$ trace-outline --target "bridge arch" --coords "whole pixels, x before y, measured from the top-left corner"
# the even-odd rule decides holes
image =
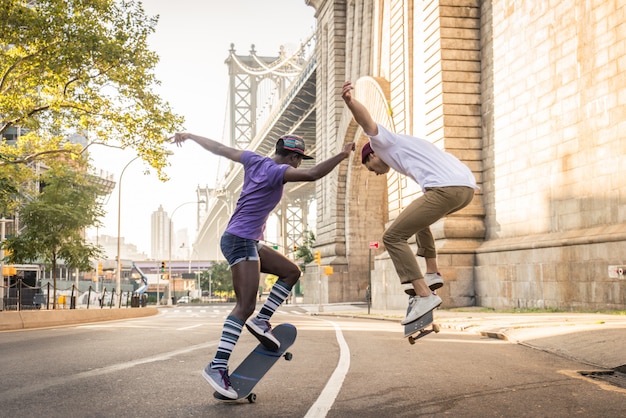
[[[336,185],[328,179],[321,180],[318,190],[322,197],[318,201],[318,211],[329,211],[336,220],[332,231],[319,230],[319,248],[322,253],[322,264],[332,266],[334,271],[331,277],[320,274],[316,268],[307,269],[302,279],[305,290],[304,297],[305,303],[317,303],[320,299],[324,303],[329,303],[364,300],[369,283],[370,272],[373,268],[373,258],[381,253],[381,250],[372,250],[371,264],[366,263],[370,258],[369,242],[381,240],[384,229],[389,219],[387,206],[388,188],[388,175],[378,176],[368,171],[361,161],[361,149],[368,140],[362,129],[356,122],[348,109],[344,105],[338,127],[338,139],[340,144],[355,142],[356,149],[347,165],[339,165]],[[375,120],[390,129],[395,130],[389,107],[389,82],[381,78],[363,77],[355,82],[355,97],[367,107]],[[324,199],[324,193],[336,193],[341,199]],[[329,207],[321,208],[329,200],[337,205],[334,209]],[[340,230],[345,227],[345,234]]]
[[[383,251],[372,249],[370,258],[370,242],[380,242],[386,225],[389,220],[387,207],[388,195],[388,175],[377,175],[368,171],[361,161],[361,149],[369,140],[346,107],[342,116],[342,120],[346,120],[345,142],[353,141],[356,145],[356,150],[352,159],[347,179],[346,220],[346,250],[351,281],[357,280],[357,297],[363,296],[367,286],[371,285],[370,280],[370,270],[374,270],[373,259]],[[389,105],[389,81],[379,78],[363,77],[355,81],[355,96],[370,112],[375,121],[393,131],[394,124]],[[370,260],[370,265],[363,260]]]

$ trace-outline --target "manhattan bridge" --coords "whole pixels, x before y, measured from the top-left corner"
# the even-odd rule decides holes
[[[248,55],[239,55],[232,44],[226,63],[229,73],[227,133],[232,147],[250,150],[266,156],[273,156],[276,139],[285,134],[297,134],[305,139],[308,153],[315,155],[316,124],[315,97],[316,60],[314,54],[314,36],[312,35],[294,52],[288,53],[282,46],[277,57],[258,56],[253,44]],[[217,179],[215,188],[201,187],[197,188],[198,214],[198,230],[194,247],[201,259],[221,259],[219,240],[232,213],[243,183],[243,167],[228,160],[228,165],[222,177]],[[288,255],[292,253],[294,247],[302,244],[307,226],[309,208],[315,197],[315,183],[298,183],[288,183],[285,188],[283,199],[275,211],[278,222],[278,242],[267,242]],[[316,160],[303,160],[302,167],[313,166]]]

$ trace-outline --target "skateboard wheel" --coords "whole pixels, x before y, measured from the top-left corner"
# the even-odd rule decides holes
[[[435,333],[439,333],[440,332],[440,328],[439,324],[433,324],[432,328]]]
[[[293,357],[293,354],[289,352],[286,352],[283,356],[287,361],[291,361]]]
[[[415,343],[415,338],[413,336],[409,336],[411,337],[408,337],[408,340],[411,345],[414,345]]]
[[[250,393],[247,397],[248,402],[251,403],[255,403],[257,397],[255,393]]]

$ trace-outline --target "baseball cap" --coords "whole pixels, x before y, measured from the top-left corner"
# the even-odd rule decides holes
[[[368,142],[362,147],[361,154],[361,158],[362,164],[365,164],[367,159],[370,154],[374,153],[373,149],[371,147],[370,142]]]
[[[283,149],[294,152],[301,155],[303,159],[313,159],[313,157],[309,156],[304,153],[305,147],[304,139],[296,135],[285,135],[279,138],[283,140]]]

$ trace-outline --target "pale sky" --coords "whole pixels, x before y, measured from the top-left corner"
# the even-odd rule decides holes
[[[314,32],[314,9],[306,5],[305,0],[239,0],[217,1],[179,0],[144,0],[144,9],[148,15],[161,15],[155,32],[149,39],[150,48],[161,57],[155,74],[162,84],[156,91],[168,102],[175,112],[185,117],[184,130],[225,142],[229,139],[224,131],[227,112],[228,69],[225,63],[232,42],[238,55],[247,55],[253,43],[260,56],[277,56],[281,45],[293,51]],[[197,186],[215,186],[220,158],[214,156],[192,142],[180,148],[172,147],[171,166],[165,170],[171,180],[161,183],[152,169],[148,175],[143,174],[148,166],[139,159],[131,163],[124,172],[121,183],[121,235],[127,243],[135,244],[139,250],[150,256],[150,215],[161,206],[170,215],[181,204],[196,201]],[[110,173],[117,182],[125,165],[137,155],[133,152],[93,145],[90,150],[95,166]],[[102,235],[117,237],[119,181],[104,207],[108,215],[103,219],[104,227],[89,231],[89,236]],[[196,225],[195,204],[186,204],[177,209],[173,217],[173,231],[187,228],[192,242],[195,237]]]

